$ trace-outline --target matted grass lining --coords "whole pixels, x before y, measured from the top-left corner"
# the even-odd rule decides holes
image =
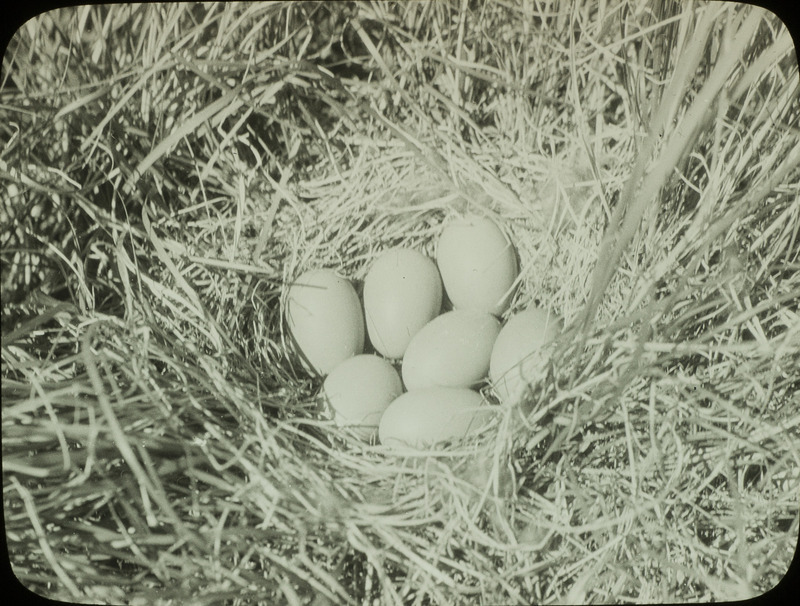
[[[290,3],[81,7],[49,13],[23,26],[4,57],[2,96],[2,394],[4,509],[11,563],[18,578],[35,592],[72,601],[148,604],[432,604],[697,601],[741,598],[767,591],[786,571],[797,540],[800,474],[799,319],[800,144],[797,60],[787,32],[770,14],[736,5],[586,2],[578,3]],[[464,210],[489,214],[510,231],[522,266],[513,311],[533,302],[557,310],[568,323],[547,371],[519,408],[506,410],[474,440],[403,458],[353,440],[327,420],[315,380],[294,363],[283,323],[284,286],[310,267],[332,267],[360,286],[372,259],[389,246],[407,245],[431,254],[445,219]]]

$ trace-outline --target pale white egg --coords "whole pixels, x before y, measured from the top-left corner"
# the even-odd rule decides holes
[[[542,376],[546,369],[547,359],[547,345],[557,337],[563,328],[562,320],[556,314],[544,309],[532,307],[513,315],[502,328],[495,341],[490,360],[489,375],[494,391],[502,402],[508,404],[517,404],[530,385]]]
[[[388,358],[398,359],[402,357],[412,337],[435,316],[440,312],[442,300],[442,282],[435,264],[430,258],[415,250],[406,248],[394,248],[385,252],[375,260],[364,280],[363,297],[367,331],[370,341],[376,350]]]
[[[443,387],[430,387],[406,392],[391,403],[382,416],[379,427],[379,437],[381,444],[392,447],[403,447],[424,448],[440,442],[463,438],[481,429],[492,417],[497,408],[485,404],[483,398],[478,392],[465,388]]]
[[[516,254],[513,245],[500,228],[490,219],[478,216],[467,216],[452,221],[446,225],[438,241],[436,259],[446,293],[454,308],[465,308],[499,315],[508,308],[513,294],[513,287],[518,274]]]
[[[323,384],[323,394],[332,414],[333,419],[338,425],[349,428],[359,437],[368,441],[376,434],[381,417],[389,404],[402,394],[403,390],[399,374],[387,360],[371,354],[361,354],[347,359],[341,363],[328,375]]]
[[[289,330],[305,368],[321,375],[326,375],[344,360],[362,352],[364,347],[365,333],[363,313],[358,295],[350,282],[329,269],[314,269],[303,274],[289,286],[286,302],[286,319]]]
[[[489,362],[493,346],[500,330],[500,323],[492,314],[468,309],[457,309],[438,316],[421,329],[411,340],[403,358],[402,369],[403,382],[408,390],[435,386],[472,387],[487,377]]]

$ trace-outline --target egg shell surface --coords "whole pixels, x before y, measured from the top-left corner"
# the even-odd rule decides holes
[[[367,333],[374,348],[388,358],[397,359],[402,357],[412,337],[440,312],[443,294],[441,279],[434,261],[416,250],[405,248],[394,248],[385,252],[376,259],[365,277],[363,294]]]
[[[518,267],[514,248],[497,224],[488,218],[476,216],[468,216],[451,221],[443,230],[438,241],[436,259],[446,293],[454,308],[471,309],[499,315],[508,308],[513,294],[513,286],[518,274]]]
[[[500,323],[492,314],[468,309],[457,309],[443,314],[433,319],[412,337],[404,356],[402,366],[403,382],[408,390],[437,386],[462,387],[469,388],[487,377],[489,362],[494,343],[500,331]]]
[[[379,426],[379,437],[381,444],[391,447],[400,447],[425,448],[442,441],[459,439],[477,431],[487,423],[494,413],[494,407],[483,404],[483,398],[478,392],[464,388],[442,387],[433,387],[406,392],[391,403],[382,416]]]
[[[543,374],[548,361],[543,348],[558,336],[563,327],[562,320],[556,314],[544,309],[532,307],[513,315],[504,325],[495,341],[490,360],[489,375],[495,392],[504,404],[514,404],[518,402],[530,384]]]
[[[376,434],[381,417],[389,404],[403,393],[402,383],[399,374],[387,360],[371,354],[360,354],[343,361],[328,375],[323,384],[323,394],[337,425],[351,428],[354,434],[367,441]]]
[[[315,269],[304,273],[290,285],[286,302],[286,316],[288,328],[305,366],[311,371],[325,376],[344,360],[362,352],[365,341],[365,331],[363,314],[358,295],[350,282],[329,269]]]

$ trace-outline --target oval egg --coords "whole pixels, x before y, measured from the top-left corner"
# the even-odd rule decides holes
[[[495,392],[504,404],[517,404],[530,384],[544,373],[547,362],[547,358],[543,348],[558,336],[563,327],[562,321],[556,314],[540,308],[529,308],[512,316],[502,328],[494,344],[490,359],[489,376]]]
[[[395,248],[385,252],[375,260],[365,278],[363,294],[367,331],[370,341],[377,351],[389,358],[401,358],[414,334],[440,312],[442,300],[442,283],[435,263],[425,255],[413,249]]]
[[[469,216],[451,221],[444,229],[438,241],[437,252],[437,262],[446,293],[454,308],[465,308],[499,315],[508,308],[513,294],[513,286],[518,274],[516,255],[513,246],[498,226],[487,217]]]
[[[316,269],[304,273],[292,283],[288,290],[286,305],[286,317],[289,330],[304,364],[311,371],[325,376],[344,360],[362,352],[364,347],[365,337],[364,319],[358,295],[350,282],[329,269]]]
[[[482,396],[478,392],[464,388],[442,387],[434,387],[406,392],[391,403],[382,416],[379,426],[379,437],[381,444],[392,447],[407,447],[424,448],[443,441],[459,439],[477,431],[489,421],[494,412],[494,407],[484,405]]]
[[[381,417],[389,404],[403,393],[402,384],[399,374],[387,360],[371,354],[361,354],[350,358],[342,362],[328,375],[323,384],[323,394],[337,425],[350,428],[354,434],[365,440],[369,440],[376,434]]]
[[[414,335],[407,348],[402,362],[402,379],[408,390],[437,386],[462,387],[472,387],[487,376],[492,348],[500,330],[500,322],[490,314],[467,309],[457,309],[443,314],[435,318]]]

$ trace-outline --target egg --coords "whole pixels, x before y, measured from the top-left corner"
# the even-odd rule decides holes
[[[340,426],[350,428],[354,434],[365,440],[369,440],[376,434],[381,416],[392,401],[402,394],[403,390],[400,376],[393,366],[387,360],[371,354],[360,354],[343,361],[328,375],[323,384],[323,394],[335,422]]]
[[[370,341],[377,351],[388,358],[397,359],[402,357],[412,337],[440,311],[443,296],[441,278],[434,262],[422,253],[409,248],[394,248],[385,252],[375,260],[365,278],[363,294],[367,331]]]
[[[478,392],[465,388],[443,387],[432,387],[406,392],[391,403],[384,413],[380,421],[378,433],[381,444],[391,447],[408,447],[423,448],[443,441],[460,439],[481,429],[492,417],[495,407],[485,405],[483,398]]]
[[[436,259],[446,293],[454,308],[465,308],[499,315],[507,309],[510,303],[518,270],[514,247],[495,222],[485,217],[467,216],[452,221],[444,228],[438,241]]]
[[[304,273],[289,286],[286,303],[286,318],[290,334],[305,366],[310,370],[324,376],[344,360],[362,352],[365,344],[365,331],[363,313],[358,295],[350,282],[328,269],[315,269]]]
[[[543,348],[558,336],[563,326],[561,319],[556,314],[544,309],[532,307],[513,315],[502,328],[494,344],[490,359],[489,376],[495,392],[504,404],[517,404],[530,384],[542,375],[545,370],[547,358]]]
[[[458,309],[443,314],[435,318],[414,335],[407,348],[402,363],[402,379],[408,390],[437,386],[472,387],[487,376],[492,348],[500,330],[500,322],[492,314],[466,309]]]

